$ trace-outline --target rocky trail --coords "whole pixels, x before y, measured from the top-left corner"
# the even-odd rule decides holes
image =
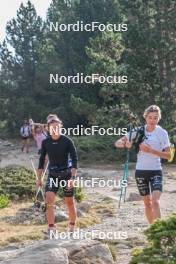
[[[128,185],[126,202],[121,204],[121,208],[118,208],[119,192],[118,182],[123,172],[122,167],[112,169],[105,165],[101,167],[99,166],[91,168],[80,168],[78,173],[79,179],[83,179],[89,181],[95,178],[95,184],[93,188],[84,186],[83,189],[86,194],[86,199],[78,205],[79,216],[85,217],[96,212],[96,216],[100,221],[94,224],[79,230],[83,233],[83,238],[75,239],[72,238],[64,240],[60,239],[32,241],[28,241],[23,243],[17,243],[1,249],[0,256],[0,262],[14,264],[27,263],[48,263],[52,257],[52,263],[61,263],[80,264],[103,263],[128,264],[131,258],[131,254],[134,248],[139,247],[143,247],[146,243],[146,239],[143,232],[148,226],[144,213],[143,204],[137,190],[134,177],[134,164],[130,164],[129,184]],[[175,201],[176,195],[176,180],[175,165],[164,166],[164,192],[161,198],[161,205],[162,217],[164,218],[176,211],[176,205]],[[33,147],[30,154],[23,154],[18,146],[2,140],[0,142],[0,168],[10,165],[18,165],[30,168],[30,161],[31,153],[35,153],[35,148]],[[103,179],[106,183],[111,180],[116,182],[116,186],[106,186],[102,187],[98,185]],[[94,233],[95,237],[87,238],[84,236]],[[24,211],[26,210],[23,203],[23,215],[25,215]],[[26,217],[25,221],[28,221],[30,226],[30,221]],[[46,220],[43,217],[41,224]],[[109,239],[108,235],[111,235],[111,239]],[[13,218],[14,222],[17,218]]]

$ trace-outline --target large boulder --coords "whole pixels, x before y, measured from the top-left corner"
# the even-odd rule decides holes
[[[23,249],[19,249],[10,251],[1,252],[0,255],[0,262],[3,261],[2,263],[5,264],[50,264],[48,263],[57,264],[68,264],[68,255],[67,250],[61,247],[59,247],[57,243],[53,243],[53,241],[45,241],[43,242],[38,242],[35,244],[31,246],[29,246]]]
[[[110,251],[108,247],[98,241],[92,240],[67,240],[63,241],[54,239],[56,240],[49,240],[41,241],[37,242],[32,245],[23,248],[12,250],[8,250],[0,252],[0,262],[2,261],[3,264],[63,264],[90,264],[97,263],[106,264],[114,264],[113,259]]]
[[[69,256],[69,263],[74,264],[96,264],[112,264],[114,263],[113,260],[111,253],[107,245],[103,244],[98,241],[94,240],[83,240],[81,241],[77,241],[73,243],[69,243],[65,245],[66,250],[67,249]]]

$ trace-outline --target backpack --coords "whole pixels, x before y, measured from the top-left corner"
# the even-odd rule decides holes
[[[29,127],[28,125],[27,132],[26,134],[25,132],[25,128],[26,127],[22,126],[21,135],[24,136],[30,136],[31,132],[30,128]]]
[[[147,139],[145,135],[145,126],[142,126],[138,128],[137,131],[135,138],[133,139],[133,143],[135,150],[136,153],[140,152],[139,151],[139,145],[146,139]]]

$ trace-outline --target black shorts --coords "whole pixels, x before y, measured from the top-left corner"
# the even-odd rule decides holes
[[[30,136],[25,136],[27,137],[21,136],[22,141],[23,140],[26,140],[30,138]]]
[[[59,188],[63,188],[64,193],[64,197],[73,197],[74,195],[74,188],[68,188],[68,181],[71,177],[71,173],[69,174],[65,177],[55,177],[51,176],[51,174],[49,173],[45,187],[45,192],[54,192],[56,194],[58,192]]]
[[[136,170],[135,175],[136,180],[138,189],[141,196],[143,196],[150,195],[153,191],[157,191],[157,190],[161,192],[163,191],[163,175],[161,170]]]

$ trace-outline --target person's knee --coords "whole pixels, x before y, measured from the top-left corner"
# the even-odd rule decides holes
[[[160,205],[160,203],[158,198],[152,198],[152,207],[154,208],[158,208]]]
[[[145,199],[144,201],[144,205],[146,209],[151,209],[152,207],[152,203],[151,199]]]

